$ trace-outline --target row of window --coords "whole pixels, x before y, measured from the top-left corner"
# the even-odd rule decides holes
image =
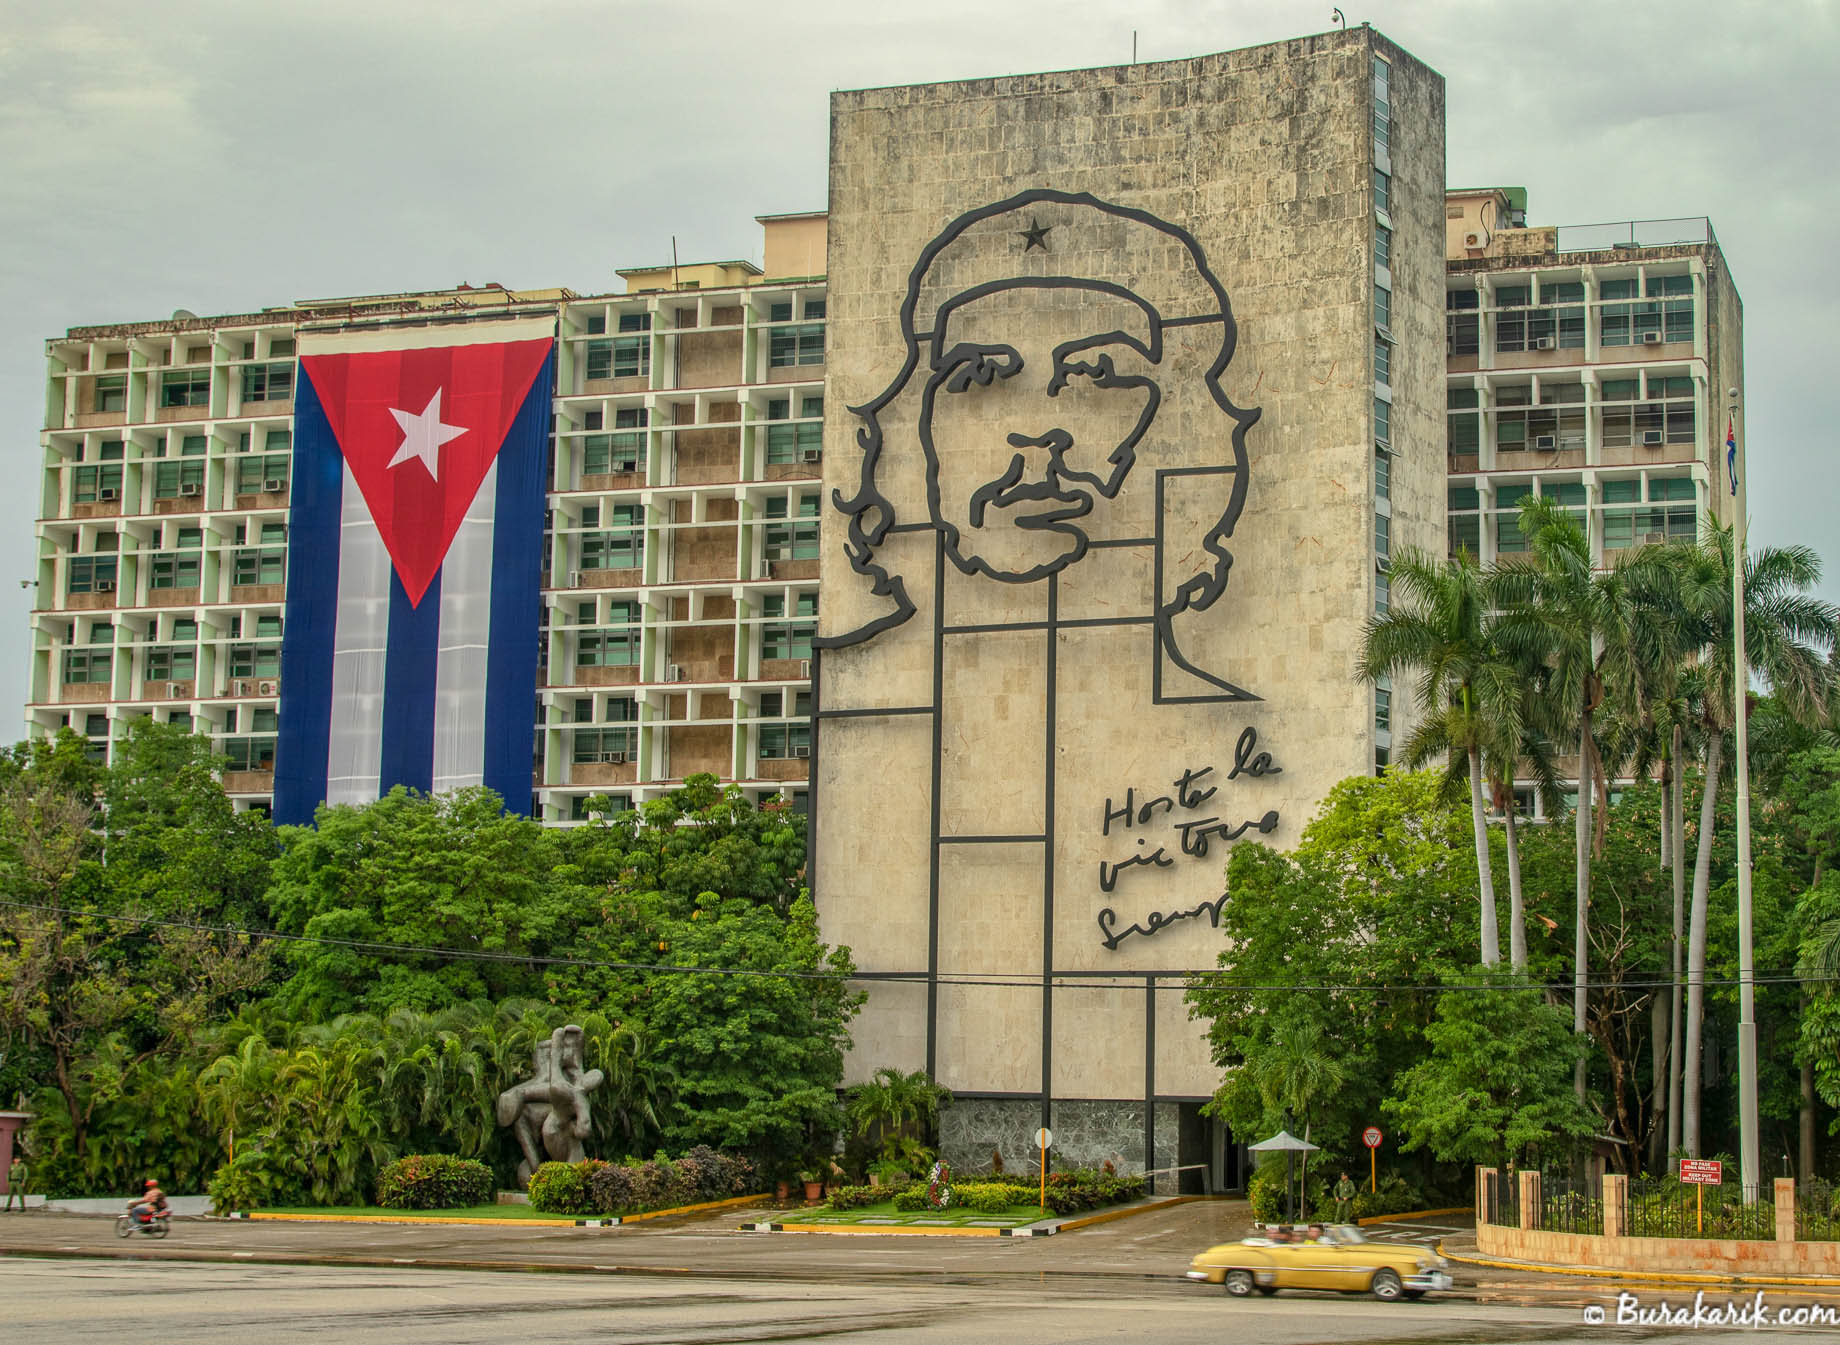
[[[1599,283],[1598,334],[1601,347],[1692,342],[1696,320],[1692,276],[1649,276],[1644,287],[1649,299],[1637,303],[1637,279],[1606,280]],[[1493,314],[1494,348],[1497,353],[1585,348],[1587,311],[1583,282],[1544,282],[1540,287],[1540,303],[1535,305],[1532,286],[1498,286]],[[1478,355],[1481,338],[1480,294],[1474,290],[1450,290],[1446,296],[1447,349],[1452,356]]]
[[[276,521],[261,523],[254,539],[249,538],[247,525],[237,525],[230,537],[232,586],[285,583],[287,524]],[[178,528],[173,549],[148,553],[149,588],[157,590],[196,588],[201,584],[204,532],[200,527]],[[119,534],[104,531],[92,539],[92,554],[70,557],[65,564],[65,595],[111,592],[116,588],[119,576]]]
[[[158,405],[163,409],[209,406],[212,371],[209,366],[168,369],[159,374]],[[295,365],[291,362],[245,366],[240,370],[242,402],[269,402],[289,400],[294,396]],[[100,375],[95,379],[93,409],[101,413],[125,413],[128,408],[128,373]]]
[[[1647,400],[1637,401],[1640,379],[1607,380],[1601,385],[1599,402],[1587,406],[1582,383],[1541,385],[1539,406],[1530,405],[1532,389],[1525,385],[1495,388],[1494,405],[1488,412],[1494,423],[1494,440],[1497,451],[1585,449],[1589,418],[1596,417],[1603,448],[1693,444],[1697,441],[1697,415],[1692,378],[1651,376],[1646,379]],[[1484,413],[1478,389],[1452,387],[1447,393],[1448,452],[1475,455],[1480,449]]]
[[[127,458],[128,441],[119,437],[91,441],[81,448],[76,461],[121,462]],[[178,457],[205,457],[210,447],[210,435],[188,433],[178,437]],[[262,452],[288,454],[292,445],[292,432],[284,427],[263,430]],[[149,441],[137,439],[135,445],[138,459],[160,459],[168,457],[169,439],[162,435]],[[243,430],[238,435],[233,452],[240,454],[251,452],[255,444],[252,432]],[[228,441],[219,438],[219,452],[225,451]]]

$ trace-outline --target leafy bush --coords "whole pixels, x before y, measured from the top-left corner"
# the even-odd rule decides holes
[[[218,1168],[206,1187],[215,1213],[221,1215],[237,1211],[248,1211],[266,1207],[304,1203],[306,1192],[297,1164],[256,1144],[246,1144],[239,1149],[234,1159]]]
[[[1270,1163],[1257,1168],[1248,1185],[1248,1198],[1254,1220],[1266,1223],[1280,1219],[1284,1213],[1284,1164]]]
[[[916,1183],[897,1193],[893,1199],[894,1209],[903,1212],[917,1212],[929,1208],[926,1198],[926,1184]]]
[[[1038,1187],[1027,1187],[1017,1184],[993,1181],[989,1182],[966,1183],[953,1188],[953,1203],[973,1211],[987,1213],[998,1213],[1008,1208],[1034,1206],[1040,1195]]]
[[[1046,1207],[1051,1213],[1062,1216],[1142,1198],[1146,1188],[1146,1179],[1140,1175],[1121,1177],[1107,1175],[1092,1169],[1075,1169],[1050,1174],[1047,1181]]]
[[[828,1205],[833,1211],[842,1211],[863,1208],[898,1198],[904,1192],[912,1188],[910,1183],[897,1183],[892,1185],[870,1186],[847,1186],[835,1188],[829,1193]]]
[[[558,1162],[546,1162],[532,1174],[529,1184],[530,1206],[540,1212],[571,1216],[581,1216],[594,1213],[589,1201],[588,1185],[579,1165]]]
[[[495,1197],[495,1182],[492,1172],[483,1162],[437,1154],[405,1156],[387,1165],[378,1176],[376,1191],[377,1205],[394,1209],[438,1209],[461,1208],[489,1204]]]
[[[719,1200],[749,1193],[755,1179],[753,1165],[745,1159],[720,1154],[706,1146],[698,1146],[675,1162],[661,1154],[653,1160],[637,1163],[607,1164],[589,1160],[595,1167],[585,1178],[592,1210],[605,1215],[675,1207]]]
[[[595,1210],[602,1214],[611,1214],[638,1207],[634,1194],[633,1168],[623,1164],[606,1164],[593,1175],[590,1186],[590,1197]]]

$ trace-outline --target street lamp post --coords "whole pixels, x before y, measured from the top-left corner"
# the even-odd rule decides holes
[[[1734,422],[1739,409],[1737,388],[1732,388],[1728,414],[1728,474],[1735,499],[1733,551],[1734,643],[1734,767],[1736,779],[1740,1018],[1739,1025],[1740,1177],[1745,1200],[1758,1198],[1760,1178],[1757,1039],[1754,998],[1754,958],[1749,780],[1748,775],[1748,670],[1745,628],[1744,571],[1747,557],[1746,510],[1748,467],[1741,470]]]

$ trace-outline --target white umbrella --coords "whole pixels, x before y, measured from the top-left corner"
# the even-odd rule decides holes
[[[1292,1175],[1295,1154],[1319,1151],[1319,1146],[1293,1136],[1286,1130],[1281,1130],[1277,1134],[1265,1140],[1249,1145],[1248,1150],[1255,1152],[1284,1152],[1286,1156],[1287,1179],[1286,1202],[1286,1219],[1294,1218],[1292,1200]]]

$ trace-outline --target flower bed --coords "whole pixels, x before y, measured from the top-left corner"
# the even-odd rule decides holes
[[[546,1213],[583,1217],[610,1216],[713,1202],[751,1193],[756,1182],[753,1167],[747,1160],[720,1154],[703,1145],[675,1160],[661,1156],[644,1162],[618,1164],[589,1159],[577,1164],[546,1163],[532,1175],[529,1186],[531,1207]]]

